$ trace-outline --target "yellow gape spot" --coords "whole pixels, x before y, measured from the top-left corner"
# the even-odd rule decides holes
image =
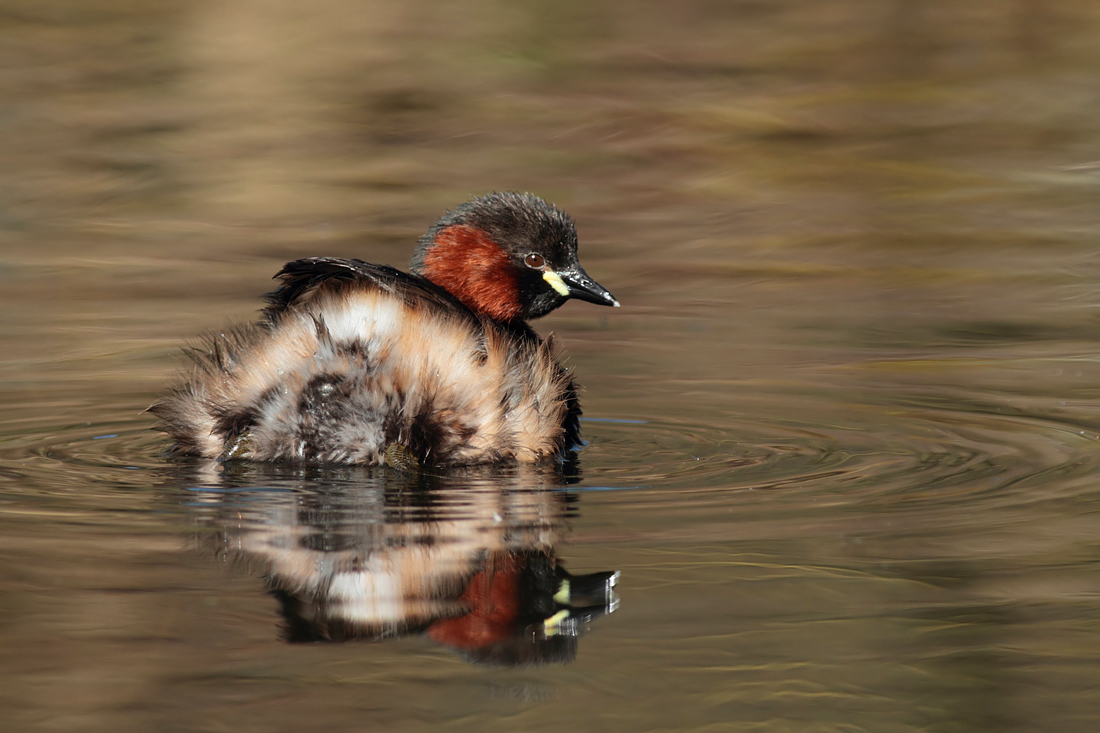
[[[568,296],[570,293],[569,288],[558,274],[550,270],[546,270],[543,274],[543,279],[557,292],[563,296]]]
[[[560,631],[561,624],[570,617],[570,609],[563,609],[543,621],[544,633],[547,637],[556,636]]]

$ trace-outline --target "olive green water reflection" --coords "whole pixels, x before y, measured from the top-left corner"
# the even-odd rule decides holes
[[[5,730],[643,730],[1094,731],[1100,718],[1100,526],[1098,389],[1100,194],[1100,16],[1088,1],[855,2],[507,3],[51,0],[0,0],[0,715]],[[479,485],[463,518],[487,547],[559,559],[572,573],[621,570],[619,609],[593,620],[565,664],[488,667],[421,632],[378,642],[288,644],[277,569],[248,541],[332,526],[338,538],[399,535],[411,498],[378,477],[195,477],[193,465],[167,462],[142,410],[170,376],[179,344],[204,330],[251,318],[281,263],[319,253],[403,265],[415,240],[449,205],[490,189],[534,190],[576,217],[586,269],[624,303],[620,311],[573,303],[536,326],[559,335],[584,386],[586,448],[572,485]],[[454,519],[446,485],[424,523]],[[322,524],[301,522],[293,506],[320,512]],[[521,500],[517,519],[492,507]],[[301,545],[323,555],[347,548]]]

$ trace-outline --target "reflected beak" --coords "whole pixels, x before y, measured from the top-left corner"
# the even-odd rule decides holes
[[[581,267],[575,268],[554,273],[549,272],[545,275],[555,275],[563,287],[559,288],[558,283],[550,282],[554,289],[565,296],[605,306],[620,307],[620,304],[612,294],[589,277]]]

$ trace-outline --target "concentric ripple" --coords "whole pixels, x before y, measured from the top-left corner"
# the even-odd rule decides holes
[[[719,506],[767,505],[776,512],[798,505],[848,505],[868,510],[908,512],[934,506],[938,516],[980,505],[986,508],[1017,506],[1075,493],[1100,465],[1097,435],[1079,425],[968,398],[917,392],[897,394],[886,400],[855,400],[849,392],[820,392],[814,397],[774,394],[767,396],[768,413],[760,419],[751,418],[751,404],[723,422],[695,423],[683,418],[623,419],[608,416],[585,419],[583,429],[589,445],[579,454],[579,477],[569,480],[571,491],[616,493],[621,508],[668,505],[700,511]],[[149,430],[144,416],[135,410],[101,422],[43,425],[17,435],[17,426],[9,424],[0,454],[0,484],[10,496],[68,494],[94,505],[116,489],[132,489],[160,483],[179,469],[164,456],[164,437]],[[367,474],[351,472],[342,478],[328,477],[350,489]],[[492,484],[492,475],[477,479]]]
[[[910,394],[877,403],[853,401],[846,393],[829,393],[814,400],[799,395],[796,408],[784,410],[784,395],[772,395],[767,419],[733,418],[725,425],[705,425],[667,419],[636,421],[592,420],[584,426],[590,443],[581,460],[585,468],[583,487],[591,491],[632,490],[645,493],[644,504],[672,504],[704,511],[707,507],[767,503],[775,509],[795,505],[847,505],[865,510],[904,512],[933,508],[938,516],[979,505],[983,508],[1009,507],[1053,499],[1086,488],[1100,463],[1097,433],[1043,415],[1004,410],[994,402],[984,403],[937,395]],[[800,411],[802,419],[775,419],[775,415]]]

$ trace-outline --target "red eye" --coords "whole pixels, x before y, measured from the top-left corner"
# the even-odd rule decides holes
[[[534,253],[526,254],[525,260],[525,264],[530,267],[536,269],[541,269],[544,265],[544,259],[541,255]]]

